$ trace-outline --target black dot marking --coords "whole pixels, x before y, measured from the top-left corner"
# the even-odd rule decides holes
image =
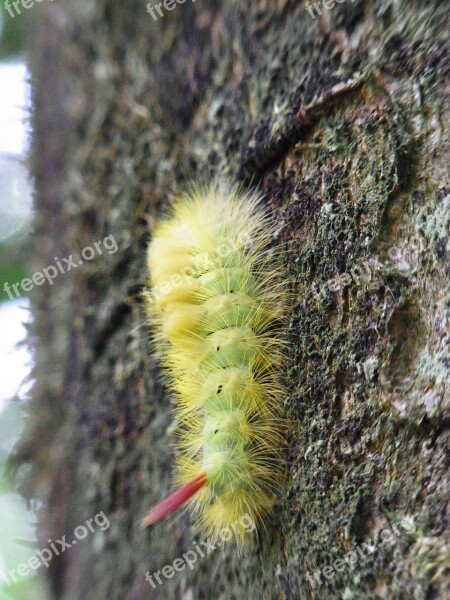
[[[217,428],[214,432],[214,434],[217,434],[218,433],[218,429]]]
[[[220,394],[222,390],[223,386],[224,385],[219,385],[217,392],[217,394]]]
[[[232,290],[230,290],[230,294],[233,294],[235,292]]]
[[[221,345],[217,346],[216,351],[219,351],[220,350],[220,346]]]

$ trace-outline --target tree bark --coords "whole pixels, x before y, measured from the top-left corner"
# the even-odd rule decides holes
[[[47,572],[54,599],[299,599],[448,598],[450,558],[449,533],[449,251],[450,206],[446,165],[449,147],[446,96],[448,52],[445,2],[385,0],[316,3],[324,14],[312,18],[305,4],[292,0],[188,1],[154,21],[143,2],[59,0],[34,6],[30,58],[34,96],[32,168],[36,184],[35,234],[30,254],[31,273],[71,255],[77,263],[83,249],[112,234],[118,246],[117,252],[104,251],[32,291],[35,379],[27,430],[18,452],[23,495],[42,499],[39,545],[61,538],[103,510],[111,524],[53,558]],[[153,587],[143,576],[159,571],[194,546],[188,513],[146,531],[139,529],[140,518],[171,488],[171,402],[149,343],[150,331],[139,295],[147,279],[145,251],[155,219],[164,214],[171,198],[191,181],[204,182],[217,175],[262,192],[280,228],[280,240],[285,246],[286,276],[293,291],[289,332],[288,393],[283,404],[287,419],[286,484],[268,521],[265,540],[239,554],[228,544]]]

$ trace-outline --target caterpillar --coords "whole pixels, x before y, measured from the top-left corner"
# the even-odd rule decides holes
[[[283,445],[281,405],[284,394],[281,369],[285,363],[287,292],[281,252],[270,246],[276,233],[269,214],[262,206],[259,196],[229,186],[214,184],[184,194],[174,202],[171,218],[158,223],[148,248],[147,259],[151,282],[144,294],[147,312],[173,397],[176,426],[176,481],[180,487],[151,510],[142,522],[143,528],[170,514],[190,499],[198,518],[198,529],[215,539],[222,528],[246,514],[256,523],[261,523],[278,495],[282,472],[281,449]],[[245,529],[237,525],[232,532],[238,542],[242,541]]]

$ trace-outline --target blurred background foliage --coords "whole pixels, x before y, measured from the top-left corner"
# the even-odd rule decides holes
[[[0,0],[1,9],[0,16],[0,60],[3,60],[17,57],[23,50],[24,46],[24,36],[23,17],[22,15],[18,15],[13,19],[9,17],[4,6],[4,0]]]
[[[11,309],[6,320],[18,319],[17,327],[2,327],[0,333],[0,359],[2,363],[0,398],[0,600],[44,600],[47,596],[40,578],[35,576],[7,575],[20,565],[25,564],[38,550],[34,525],[35,517],[12,487],[7,468],[8,457],[22,430],[25,399],[17,394],[9,398],[11,382],[8,378],[12,369],[10,367],[17,340],[13,337],[18,330],[23,336],[23,329],[20,325],[24,311],[19,311],[4,290],[5,282],[13,283],[21,281],[26,275],[25,261],[27,240],[31,225],[31,185],[26,164],[25,149],[19,150],[26,135],[28,115],[17,117],[25,107],[18,105],[16,91],[23,89],[26,72],[24,57],[24,14],[10,18],[1,0],[0,5],[0,228],[0,306],[2,311]],[[23,368],[23,350],[21,358],[17,360],[18,369]]]
[[[8,457],[21,432],[23,425],[23,408],[15,402],[11,402],[2,412],[0,416],[0,470],[3,476],[0,480],[0,600],[45,600],[46,596],[40,577],[30,576],[21,577],[17,572],[18,566],[24,564],[39,550],[36,540],[34,521],[31,512],[26,510],[23,502],[11,488],[6,476]]]
[[[12,140],[13,130],[5,125],[9,119],[13,120],[16,115],[7,115],[5,105],[10,86],[11,78],[17,77],[24,72],[24,14],[11,18],[4,7],[4,0],[0,1],[0,94],[3,98],[0,103],[2,109],[0,134],[1,138],[0,153],[0,301],[9,299],[3,287],[6,281],[12,283],[20,281],[26,276],[24,264],[26,237],[29,230],[31,215],[31,191],[24,155],[4,149],[17,147],[17,140]],[[17,81],[15,87],[19,86],[21,82]],[[23,123],[24,129],[27,123]]]

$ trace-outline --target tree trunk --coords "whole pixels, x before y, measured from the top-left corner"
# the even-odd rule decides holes
[[[43,500],[39,545],[65,536],[71,542],[75,528],[103,511],[110,523],[53,558],[47,571],[54,599],[299,599],[448,598],[450,558],[448,518],[449,480],[449,324],[450,320],[449,259],[450,200],[446,188],[448,141],[445,88],[448,64],[445,2],[390,0],[302,3],[295,0],[189,1],[152,18],[144,2],[59,0],[33,7],[30,58],[34,95],[32,168],[36,184],[36,230],[30,255],[31,273],[73,255],[75,266],[33,290],[35,382],[27,430],[17,457],[31,466],[21,484],[23,494]],[[293,295],[289,331],[288,394],[283,405],[289,422],[286,484],[270,517],[265,539],[239,555],[230,543],[153,586],[143,577],[158,571],[194,547],[188,512],[143,532],[138,526],[147,509],[171,488],[171,402],[149,344],[150,332],[139,294],[147,279],[145,253],[152,225],[189,181],[204,182],[217,175],[261,191],[278,224]],[[94,248],[94,257],[78,264],[85,247]],[[116,252],[101,241],[110,235],[118,243]]]

